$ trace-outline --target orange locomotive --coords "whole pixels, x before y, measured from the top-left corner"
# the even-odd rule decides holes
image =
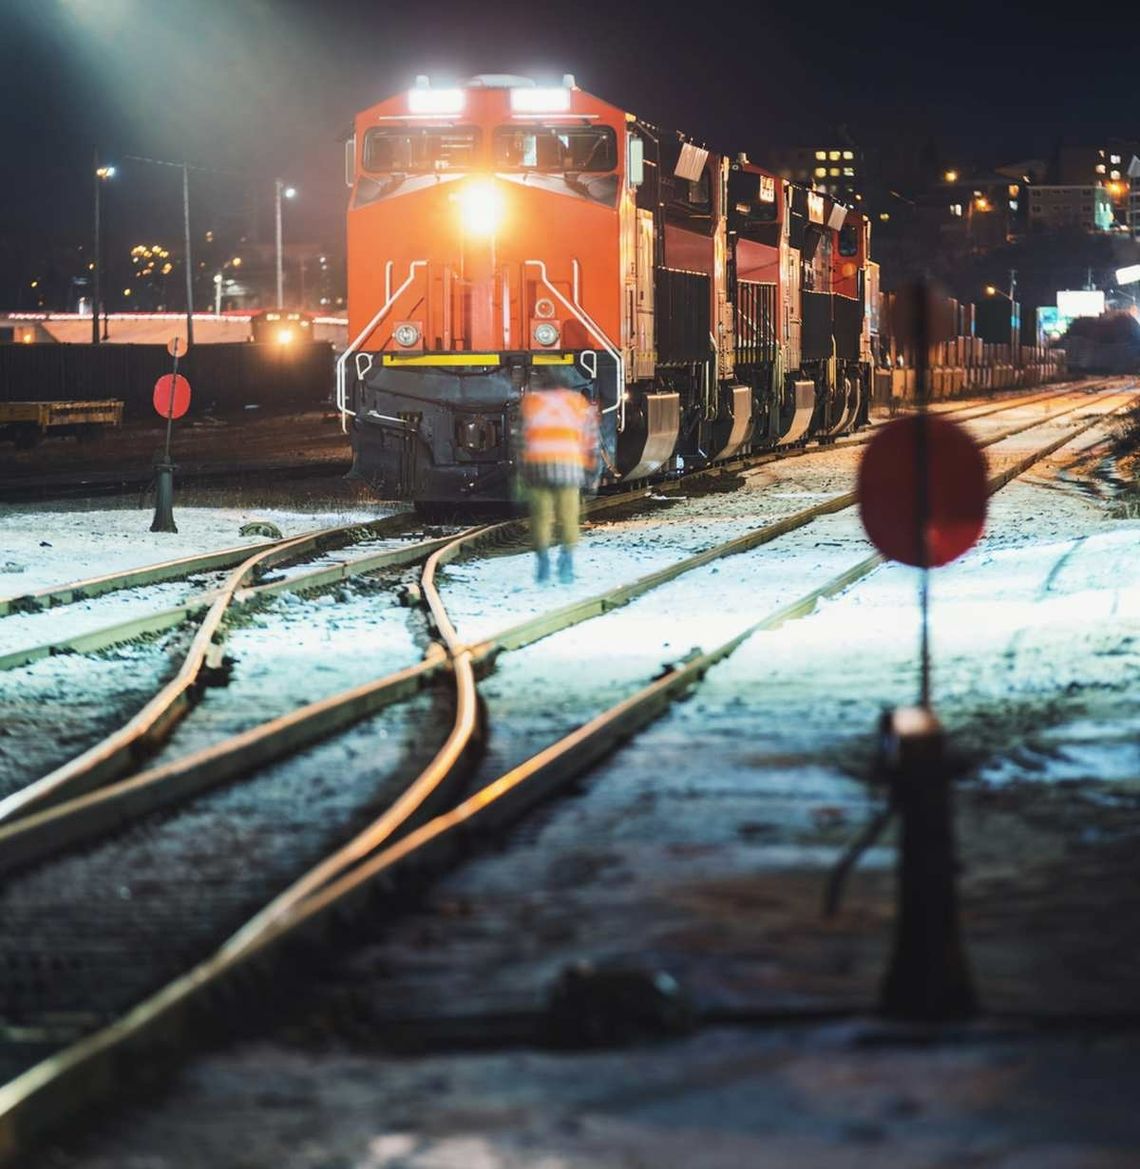
[[[640,480],[758,448],[836,436],[866,420],[871,360],[869,226],[864,217],[818,193],[797,188],[746,160],[712,152],[586,94],[567,76],[559,86],[539,86],[524,78],[490,74],[453,88],[432,88],[426,81],[358,114],[346,161],[352,194],[348,218],[349,344],[337,363],[338,402],[351,432],[356,468],[385,497],[409,498],[421,505],[510,501],[517,453],[511,448],[521,401],[535,368],[586,394],[598,405],[602,482]]]

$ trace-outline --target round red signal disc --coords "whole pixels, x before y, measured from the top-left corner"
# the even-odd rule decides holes
[[[167,374],[160,377],[155,383],[153,401],[156,412],[163,418],[179,418],[186,414],[190,403],[191,391],[189,383],[182,375]]]
[[[885,425],[870,442],[859,469],[857,492],[862,522],[872,542],[886,557],[912,566],[937,567],[950,562],[970,548],[981,534],[985,520],[987,496],[986,467],[982,452],[964,429],[949,420],[928,414],[901,418]],[[926,519],[920,536],[917,514],[921,438],[926,487]]]

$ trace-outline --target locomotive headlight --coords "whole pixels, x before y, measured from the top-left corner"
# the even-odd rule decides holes
[[[491,236],[497,231],[503,218],[504,208],[503,196],[499,188],[490,181],[476,181],[467,185],[457,196],[459,202],[462,226],[467,233],[474,236]]]
[[[544,321],[535,325],[533,332],[534,339],[539,345],[546,346],[552,346],[556,344],[559,338],[559,330],[557,325],[551,322]]]
[[[404,347],[410,347],[415,345],[418,341],[420,336],[420,332],[417,326],[411,323],[402,323],[395,328],[393,334],[394,338],[398,344]]]
[[[294,338],[293,330],[289,328],[282,328],[277,333],[276,338],[279,344],[285,345],[291,343]]]

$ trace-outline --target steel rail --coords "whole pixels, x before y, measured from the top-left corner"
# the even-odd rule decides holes
[[[221,623],[235,592],[264,567],[293,559],[365,530],[381,533],[391,522],[386,518],[367,524],[327,529],[282,541],[247,558],[231,572],[225,585],[216,594],[193,639],[177,675],[162,688],[128,722],[93,746],[31,784],[0,800],[0,825],[59,801],[63,795],[78,794],[122,773],[143,752],[165,739],[195,699],[204,669],[221,655]]]
[[[1077,392],[1092,394],[1105,390],[1113,379],[1106,379],[1087,385],[1078,382],[1055,385],[1049,391],[1033,395],[1021,395],[1004,399],[1000,402],[958,406],[947,410],[927,409],[930,414],[960,422],[966,422],[1030,405],[1062,398]],[[763,452],[756,462],[743,469],[743,473],[747,476],[773,461],[832,450],[865,445],[871,442],[878,431],[899,417],[911,416],[915,410],[908,409],[889,417],[869,424],[864,432],[849,432],[828,443],[820,443],[812,438],[806,446]]]
[[[272,546],[280,541],[258,543],[164,561],[8,597],[0,598],[0,616],[16,613],[33,613],[87,599],[121,589],[156,583],[228,567],[248,558],[250,554]]]
[[[207,607],[214,594],[206,593],[171,608],[51,642],[0,653],[0,671],[16,668],[62,652],[91,653],[146,634],[164,631],[181,623]],[[749,461],[739,460],[702,469],[685,478],[633,489],[629,493],[592,499],[584,510],[589,515],[660,490],[679,490],[682,482],[691,482],[705,475],[717,475],[738,466],[749,472],[772,461],[816,453],[840,446],[863,445],[874,435],[853,435],[843,443],[807,448],[797,448],[784,452],[762,452]],[[184,562],[172,561],[110,577],[77,582],[28,596],[33,602],[41,599],[48,604],[60,603],[54,597],[78,600],[95,593],[88,591],[90,586],[125,579],[134,573],[143,574],[153,570],[170,569],[170,576],[184,575],[173,568]],[[1061,390],[984,407],[964,420],[968,421],[994,413],[1059,397],[1070,391]],[[302,588],[320,587],[315,571],[310,584],[281,586],[277,591],[298,591]],[[327,582],[355,575],[363,569],[345,571],[329,570]],[[22,603],[26,598],[0,599],[0,606]],[[939,414],[958,414],[975,408],[967,407],[962,411],[944,411]],[[521,520],[511,520],[506,525],[518,525],[521,534]],[[110,584],[99,591],[127,585]],[[498,531],[505,525],[495,525],[493,530]],[[228,551],[239,555],[241,548]],[[137,583],[151,583],[142,578]]]
[[[450,663],[448,653],[437,645],[426,660],[406,670],[316,702],[188,756],[0,826],[0,876],[79,843],[87,843],[137,817],[174,804],[310,744],[416,692]],[[427,601],[434,606],[432,617],[449,650],[467,648],[473,670],[491,665],[498,653],[519,649],[565,628],[608,613],[690,571],[721,558],[741,553],[776,539],[823,516],[852,505],[853,495],[847,494],[827,500],[612,589],[511,626],[490,639],[462,647],[432,582]],[[488,528],[454,539],[441,549],[431,572],[481,542],[490,542],[501,530]]]
[[[476,792],[453,809],[431,819],[355,865],[270,915],[256,932],[243,927],[214,954],[134,1008],[121,1019],[37,1064],[0,1089],[0,1164],[21,1155],[65,1115],[72,1115],[113,1091],[117,1078],[125,1078],[201,1034],[211,1020],[208,996],[220,994],[254,966],[263,966],[285,947],[322,941],[330,929],[362,909],[366,899],[385,894],[394,914],[406,882],[422,882],[465,856],[479,834],[502,829],[625,741],[755,633],[810,614],[821,599],[839,593],[883,562],[877,553],[751,625],[712,651],[698,654]],[[1035,463],[1132,403],[1133,394],[1126,401],[1025,457],[987,482],[992,494]],[[456,641],[451,648],[461,656],[470,651]],[[440,632],[452,628],[444,613]]]
[[[149,634],[175,627],[211,606],[223,590],[217,589],[199,594],[177,605],[110,624],[84,633],[68,635],[55,641],[10,651],[0,654],[0,672],[16,668],[62,653],[92,653]],[[234,592],[231,611],[264,597],[319,588],[382,568],[399,567],[420,560],[450,537],[437,537],[400,549],[383,551],[316,569],[277,581],[239,588]]]
[[[0,876],[81,842],[89,842],[137,817],[174,804],[313,743],[413,694],[444,668],[444,659],[438,654],[411,668],[316,702],[191,755],[24,818],[7,827],[0,826]],[[530,618],[469,646],[471,665],[477,670],[490,668],[499,653],[520,649],[557,632],[610,612],[687,573],[722,558],[750,551],[827,515],[842,511],[857,502],[854,491],[838,495],[619,586]],[[479,543],[492,541],[520,521],[511,521],[442,541],[431,572]],[[433,618],[450,648],[460,644],[433,584],[429,598],[434,603]],[[1063,415],[1065,411],[987,440],[985,446]],[[1056,439],[1055,447],[1072,440],[1072,431]],[[282,588],[284,582],[264,588]]]
[[[429,651],[425,661],[397,673],[306,706],[168,764],[43,807],[29,807],[5,823],[0,819],[0,875],[45,858],[49,853],[95,838],[147,813],[171,805],[315,742],[415,693],[442,669],[448,657]],[[290,589],[297,591],[395,563],[407,563],[454,543],[457,550],[502,540],[526,529],[520,518],[469,532],[459,537],[445,537],[403,550],[381,553],[248,590],[235,596],[233,604]],[[590,501],[586,510],[596,513],[643,498],[648,489]],[[429,593],[439,613],[444,612],[433,584]],[[484,660],[487,652],[472,652],[472,663]]]

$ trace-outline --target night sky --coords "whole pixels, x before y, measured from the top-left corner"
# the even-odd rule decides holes
[[[958,4],[935,7],[813,3],[728,5],[611,2],[462,4],[331,0],[0,0],[0,86],[3,90],[4,166],[0,194],[0,307],[10,306],[31,248],[83,242],[90,234],[93,151],[121,166],[106,205],[110,237],[149,233],[174,242],[180,235],[179,173],[125,160],[127,154],[189,162],[205,169],[194,174],[195,230],[250,221],[262,239],[271,239],[273,182],[277,175],[297,185],[301,197],[289,207],[290,233],[335,249],[343,233],[344,190],[341,139],[357,109],[410,85],[417,72],[445,81],[480,72],[513,72],[550,80],[572,72],[582,87],[662,125],[683,129],[711,144],[762,156],[765,144],[810,142],[844,125],[859,144],[913,151],[924,138],[937,138],[948,152],[985,158],[1043,156],[1058,138],[1073,142],[1140,134],[1137,66],[1129,60],[1140,24],[1125,6],[1084,6],[1085,15],[1056,19],[1045,6]]]

